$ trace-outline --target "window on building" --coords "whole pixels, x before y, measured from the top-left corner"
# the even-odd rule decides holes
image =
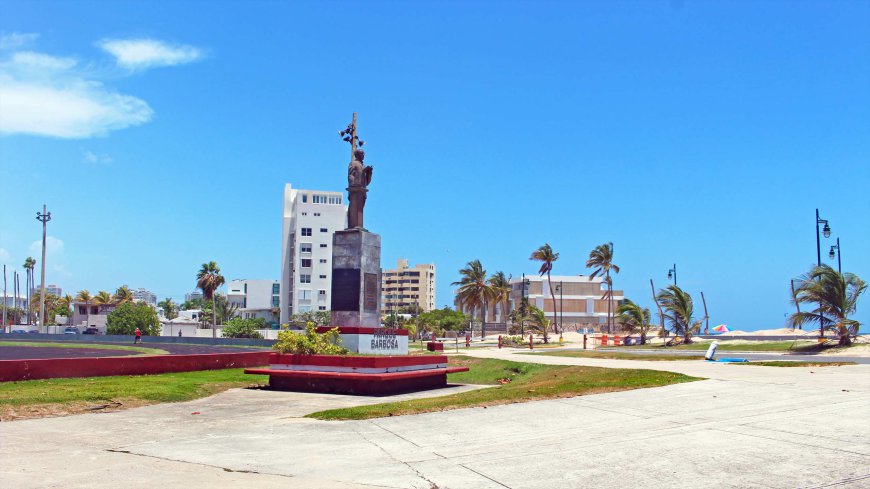
[[[327,260],[325,259],[320,259],[319,262],[323,264],[327,263]]]
[[[326,244],[320,244],[320,248],[326,248],[329,246]]]
[[[329,201],[326,195],[313,195],[312,198],[312,202],[316,204],[325,204]]]
[[[318,306],[318,308],[320,311],[324,311],[326,310],[326,306]]]
[[[303,203],[307,203],[308,199],[308,195],[306,194],[302,194],[302,201]]]
[[[302,212],[301,215],[303,216],[307,216],[307,212]]]
[[[311,292],[313,292],[309,289],[300,289],[299,292],[299,299],[302,300],[310,300],[311,298]]]
[[[302,312],[310,312],[311,310],[311,306],[305,305],[300,305],[299,307],[299,311]]]
[[[276,283],[272,285],[272,294],[275,295],[279,295],[280,293],[280,284]]]
[[[319,296],[324,297],[326,296],[327,291],[323,289],[320,289],[318,293]]]
[[[301,260],[301,267],[306,268],[310,268],[312,265],[312,261],[313,260],[304,258],[302,259]]]
[[[79,314],[84,315],[86,314],[86,306],[79,306]]]
[[[279,298],[278,296],[273,296],[272,299],[272,306],[275,307],[279,307],[280,303]]]
[[[309,274],[300,274],[300,283],[311,283],[311,275]]]
[[[300,246],[300,252],[303,253],[311,253],[312,251],[312,244],[310,243],[301,243]]]
[[[327,232],[328,232],[328,228],[320,228],[320,232],[324,233]]]
[[[301,228],[301,235],[304,236],[312,236],[312,228],[303,228],[305,227]]]
[[[321,279],[325,279],[328,277],[325,275],[320,275],[319,278]]]
[[[322,216],[321,215],[321,213],[317,212],[316,212],[312,214],[316,217]]]

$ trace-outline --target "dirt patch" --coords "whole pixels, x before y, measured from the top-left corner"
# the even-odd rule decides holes
[[[100,401],[76,401],[64,403],[56,403],[21,405],[0,405],[0,422],[4,422],[27,419],[65,416],[89,413],[110,412],[154,404],[154,402],[131,398]]]

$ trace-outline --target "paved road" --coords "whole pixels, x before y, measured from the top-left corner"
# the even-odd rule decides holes
[[[172,354],[235,353],[251,351],[262,351],[262,348],[248,347],[232,347],[217,345],[202,345],[167,343],[149,343],[146,336],[141,344],[104,342],[75,342],[79,344],[96,344],[110,346],[114,345],[135,346],[164,350]],[[45,348],[33,347],[33,353],[41,356],[27,357],[6,357],[4,351],[13,348],[26,348],[5,346],[0,348],[0,359],[23,358],[73,358],[85,356],[99,356],[103,352],[123,352],[121,353],[107,354],[103,356],[135,355],[140,353],[117,350],[62,348]],[[2,341],[23,341],[35,343],[42,342],[51,343],[51,340],[34,340],[27,338],[3,338]],[[46,357],[41,352],[37,354],[36,350],[44,350]],[[98,352],[95,354],[87,354],[78,352]],[[58,353],[51,357],[51,350]]]
[[[171,487],[346,488],[458,488],[671,488],[675,487],[762,488],[824,487],[857,488],[870,485],[870,366],[779,368],[696,362],[655,362],[516,355],[504,350],[473,350],[462,353],[474,356],[558,364],[665,369],[710,379],[666,387],[363,421],[330,422],[307,419],[302,415],[323,408],[380,402],[384,399],[237,389],[193,402],[157,405],[121,412],[0,423],[0,482],[18,488],[52,487],[135,488]]]
[[[784,360],[795,361],[822,362],[852,362],[860,364],[870,364],[870,356],[826,355],[822,353],[812,353],[764,352],[760,353],[754,352],[740,352],[719,350],[714,358],[745,358],[751,361]],[[703,357],[706,352],[702,350],[669,350],[665,351],[659,350],[604,348],[599,348],[594,351],[602,351],[644,355],[679,355]],[[546,351],[584,351],[577,348],[567,348],[565,349],[552,349]]]
[[[83,348],[50,348],[40,347],[10,346],[0,345],[0,360],[40,359],[63,358],[98,357],[127,356],[141,354],[135,351],[101,349]]]

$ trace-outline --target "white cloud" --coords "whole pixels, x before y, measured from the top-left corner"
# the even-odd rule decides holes
[[[10,259],[10,254],[6,249],[2,248],[0,248],[0,265],[8,263]]]
[[[77,65],[75,59],[56,57],[45,54],[27,51],[13,53],[6,61],[0,61],[0,134],[24,134],[65,138],[85,138],[107,134],[109,131],[149,122],[154,112],[144,100],[128,95],[118,94],[98,81],[90,79],[85,70],[76,69]]]
[[[38,34],[32,33],[20,33],[15,32],[7,34],[0,34],[0,50],[7,50],[16,49],[32,42],[38,37]]]
[[[47,256],[56,256],[63,252],[64,246],[64,242],[60,239],[50,235],[46,237],[46,252]],[[40,256],[41,258],[42,244],[42,240],[37,240],[32,243],[29,248],[30,254],[35,257]]]
[[[195,47],[187,45],[172,45],[153,39],[107,39],[99,42],[98,46],[114,56],[118,65],[131,70],[143,70],[151,67],[166,66],[171,66],[189,63],[202,57],[202,51]]]
[[[113,162],[113,159],[109,155],[105,154],[96,154],[89,150],[84,150],[83,157],[86,162],[93,164],[109,164]]]

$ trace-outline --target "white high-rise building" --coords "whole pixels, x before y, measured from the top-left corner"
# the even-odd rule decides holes
[[[275,280],[260,280],[237,279],[229,281],[227,296],[229,303],[238,307],[238,315],[243,318],[251,318],[262,317],[269,323],[273,323],[278,319],[272,313],[273,309],[278,309],[280,301],[280,283]]]
[[[342,192],[293,189],[290,184],[285,184],[283,201],[282,252],[282,262],[280,284],[280,322],[285,325],[293,314],[309,311],[325,311],[330,309],[331,297],[332,247],[333,233],[337,230],[345,230],[347,223],[347,206]]]

